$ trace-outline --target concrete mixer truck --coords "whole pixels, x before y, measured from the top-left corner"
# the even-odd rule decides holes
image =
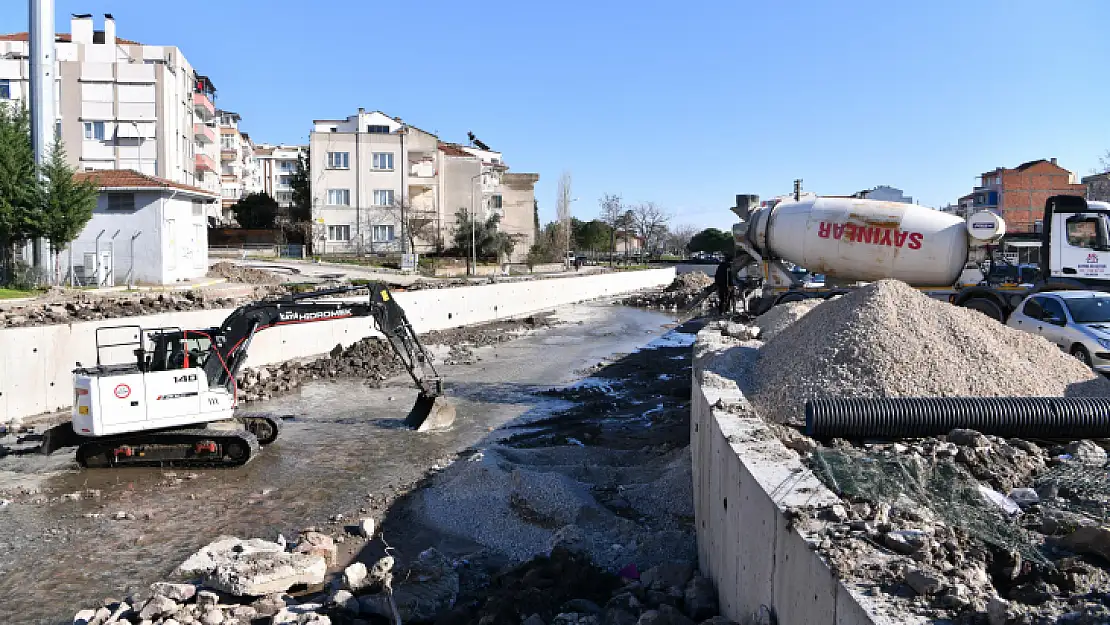
[[[1050,197],[1045,205],[1040,246],[1039,276],[1033,285],[992,283],[994,254],[1006,233],[1006,224],[1000,216],[985,210],[964,218],[913,204],[858,199],[809,196],[761,204],[757,195],[738,195],[734,211],[742,220],[733,226],[736,250],[733,266],[747,312],[759,315],[778,303],[817,297],[827,298],[878,279],[899,279],[933,297],[976,310],[1003,322],[1028,294],[1034,291],[1081,289],[1110,291],[1110,204],[1064,195]],[[791,263],[827,277],[823,286],[809,289],[797,272],[790,270]]]

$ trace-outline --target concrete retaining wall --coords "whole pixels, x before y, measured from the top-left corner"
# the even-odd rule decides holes
[[[232,309],[183,312],[72,324],[6,329],[0,330],[0,421],[64,409],[72,405],[72,371],[78,361],[88,366],[96,363],[96,328],[119,326],[202,328],[219,325]],[[675,278],[673,268],[635,272],[395,293],[396,300],[400,303],[418,333],[481,323],[497,319],[521,316],[577,302],[668,284]],[[278,327],[260,333],[252,344],[246,366],[256,366],[326,353],[337,344],[347,345],[376,334],[368,317],[339,321]],[[110,338],[133,331],[102,331],[103,342],[118,342]],[[113,356],[113,362],[123,362],[126,358],[118,349]]]
[[[788,524],[785,512],[788,507],[822,506],[840,501],[803,465],[798,455],[784,446],[751,407],[733,381],[715,374],[716,357],[727,350],[746,349],[723,339],[717,330],[707,328],[701,332],[695,345],[691,429],[692,468],[700,571],[716,583],[722,614],[742,625],[777,623],[781,625],[853,625],[926,622],[921,618],[903,614],[883,596],[868,596],[865,589],[842,583],[813,549],[816,540]]]

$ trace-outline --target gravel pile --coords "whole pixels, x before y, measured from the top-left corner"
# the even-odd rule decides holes
[[[749,397],[766,420],[801,423],[806,399],[834,397],[972,396],[1110,396],[1110,383],[1041,337],[1011,329],[977,312],[935,300],[899,281],[883,280],[826,303],[787,327],[761,347],[751,380]]]
[[[240,401],[247,402],[266,400],[291,391],[312,380],[343,378],[364,378],[368,384],[379,385],[382,381],[404,372],[404,368],[390,347],[384,340],[368,337],[344,349],[338,344],[328,356],[308,362],[287,361],[278,364],[253,368],[240,373],[237,379],[237,385]]]
[[[283,279],[272,272],[248,266],[240,265],[228,262],[220,262],[211,266],[207,274],[208,277],[217,278],[224,278],[232,282],[260,285],[270,285],[283,283]]]
[[[622,303],[626,305],[645,308],[684,309],[688,307],[700,298],[705,290],[714,284],[714,279],[701,272],[691,272],[677,275],[670,285],[662,289],[638,293],[624,299]],[[716,302],[716,297],[713,293],[704,302]]]
[[[764,341],[768,341],[775,337],[783,330],[811,311],[824,301],[820,299],[807,299],[801,301],[784,303],[773,307],[768,311],[755,319],[754,325],[760,329],[759,338]]]

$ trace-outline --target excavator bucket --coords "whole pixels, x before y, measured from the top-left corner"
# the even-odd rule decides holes
[[[405,421],[406,426],[420,432],[424,432],[447,429],[454,423],[456,415],[456,407],[442,395],[431,396],[421,393]]]

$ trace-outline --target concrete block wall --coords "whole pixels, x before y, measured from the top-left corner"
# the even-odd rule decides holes
[[[713,372],[718,357],[725,351],[744,348],[735,346],[714,329],[708,328],[699,333],[694,352],[691,428],[692,469],[699,569],[718,586],[721,614],[743,625],[776,622],[780,625],[849,625],[923,623],[925,619],[902,613],[887,599],[867,595],[864,589],[841,582],[813,548],[816,539],[787,524],[786,508],[827,505],[840,501],[802,463],[798,455],[784,446],[751,407],[734,382]]]
[[[96,329],[117,326],[204,328],[219,325],[233,309],[182,312],[90,322],[0,330],[0,421],[61,410],[73,405],[72,371],[78,361],[87,366],[96,363]],[[394,293],[417,333],[475,324],[534,313],[569,304],[669,284],[674,278],[674,269],[653,270],[408,292]],[[252,343],[246,366],[257,366],[327,353],[337,344],[349,345],[365,337],[377,335],[369,317],[328,322],[283,326],[260,333]],[[102,343],[121,342],[121,336],[138,336],[133,330],[102,330]],[[122,362],[132,357],[122,349],[114,351],[113,362]]]

